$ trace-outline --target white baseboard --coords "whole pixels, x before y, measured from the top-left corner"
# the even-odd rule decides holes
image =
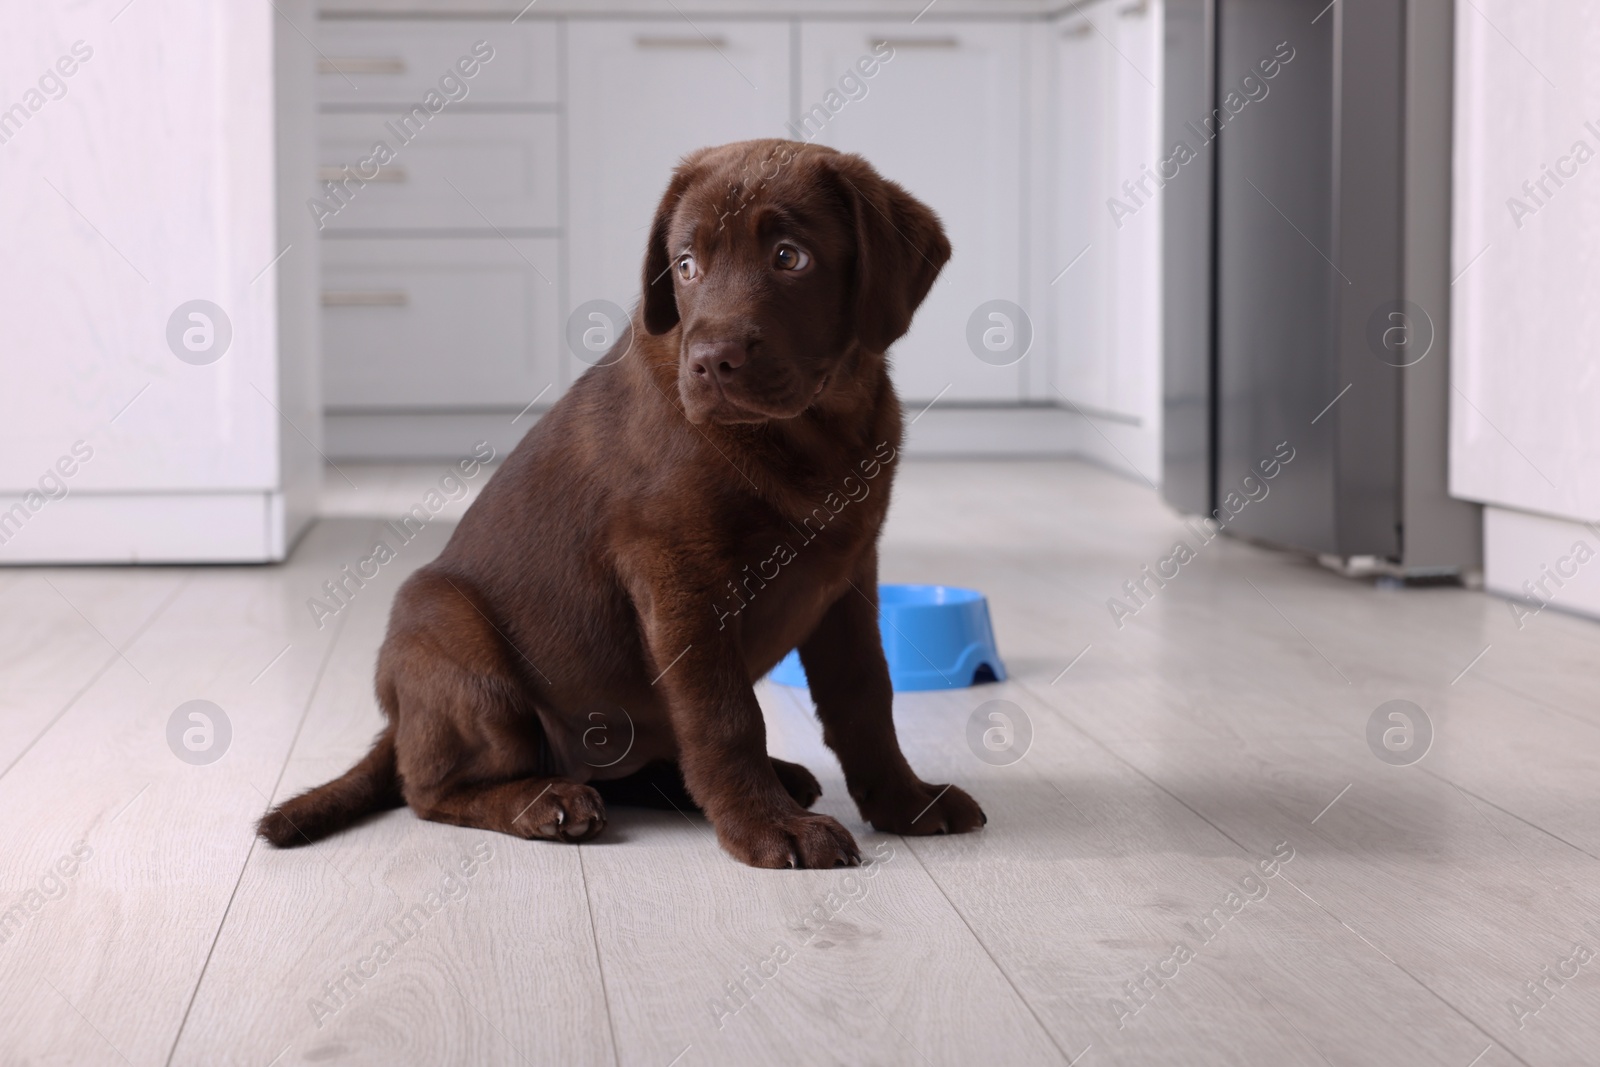
[[[520,414],[516,407],[504,411],[404,413],[378,412],[335,412],[324,415],[324,447],[332,461],[379,462],[453,461],[472,454],[477,443],[486,440],[500,457],[509,453],[544,412],[537,410]]]
[[[920,413],[915,405],[908,405],[906,454],[911,458],[1071,458],[1088,460],[1129,477],[1157,485],[1160,479],[1159,438],[1150,428],[1126,417],[1045,405],[950,406],[938,405]]]
[[[1160,480],[1155,444],[1148,428],[1113,416],[1086,416],[1062,407],[1039,405],[958,406],[939,402],[927,409],[908,403],[906,454],[913,458],[1083,457],[1130,475]],[[509,452],[538,418],[540,412],[529,412],[512,422],[516,409],[503,411],[452,413],[329,413],[325,418],[325,445],[332,460],[393,462],[452,460],[470,453],[477,441],[488,441],[501,456]]]
[[[264,563],[282,561],[309,522],[309,515],[289,519],[282,492],[161,493],[106,493],[76,492],[64,498],[47,501],[35,512],[0,511],[0,565]]]
[[[1600,619],[1600,525],[1486,505],[1484,509],[1484,585],[1488,591],[1513,599],[1522,611],[1534,612],[1542,603],[1553,609]],[[1583,543],[1593,558],[1579,563],[1575,547]]]
[[[1062,409],[1048,406],[959,406],[938,403],[928,409],[914,403],[906,405],[907,428],[905,450],[908,456],[946,458],[1020,456],[1067,456],[1076,454],[1079,418]]]

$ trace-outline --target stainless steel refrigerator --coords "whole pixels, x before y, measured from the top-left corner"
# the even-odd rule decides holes
[[[1447,496],[1452,0],[1167,0],[1164,50],[1163,189],[1164,496],[1181,511],[1212,516],[1237,535],[1415,578],[1473,572],[1481,565],[1480,509]],[[1235,510],[1242,493],[1285,448],[1294,456],[1271,480],[1268,495]]]

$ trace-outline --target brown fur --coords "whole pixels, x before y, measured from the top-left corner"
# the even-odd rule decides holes
[[[770,759],[753,683],[798,644],[820,720],[862,816],[879,830],[916,834],[972,831],[986,818],[962,789],[921,782],[901,754],[891,716],[892,690],[877,628],[877,550],[903,425],[883,353],[903,333],[951,251],[935,214],[856,156],[774,139],[697,151],[677,167],[651,227],[641,303],[620,357],[589,370],[514,450],[467,513],[442,554],[400,587],[379,659],[376,691],[389,723],[370,755],[343,777],[286,802],[261,820],[260,833],[280,847],[308,842],[402,800],[422,818],[543,839],[588,841],[606,826],[600,787],[692,796],[732,855],[757,867],[831,867],[859,860],[853,836],[833,818],[804,810],[821,791],[806,768]]]

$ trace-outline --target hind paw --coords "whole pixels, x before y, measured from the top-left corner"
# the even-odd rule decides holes
[[[537,838],[575,843],[591,840],[604,830],[606,823],[605,806],[600,794],[590,786],[572,782],[557,781],[546,783],[537,793],[513,818],[510,832],[526,838]]]

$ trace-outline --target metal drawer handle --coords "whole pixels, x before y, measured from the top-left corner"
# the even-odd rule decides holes
[[[727,47],[729,41],[723,35],[709,36],[639,36],[635,38],[635,46],[641,48],[679,49],[690,48],[710,48],[719,49]]]
[[[400,57],[341,57],[339,58],[323,58],[318,60],[318,72],[325,74],[403,74],[408,69],[405,60]]]
[[[353,171],[348,176],[360,181],[401,183],[409,179],[404,167],[390,165],[379,169],[377,173],[371,177],[364,177]],[[346,167],[323,165],[318,167],[317,178],[318,182],[327,181],[340,182],[346,178]]]
[[[325,307],[403,307],[408,305],[407,292],[396,290],[388,291],[324,290],[321,295],[321,304]]]
[[[1118,9],[1118,17],[1137,17],[1145,15],[1148,11],[1148,0],[1136,0]]]
[[[942,37],[894,37],[869,39],[869,46],[874,49],[885,46],[895,49],[951,49],[960,47],[960,40],[952,35]]]
[[[1062,37],[1067,38],[1076,38],[1085,37],[1094,32],[1090,22],[1084,21],[1062,31]]]

